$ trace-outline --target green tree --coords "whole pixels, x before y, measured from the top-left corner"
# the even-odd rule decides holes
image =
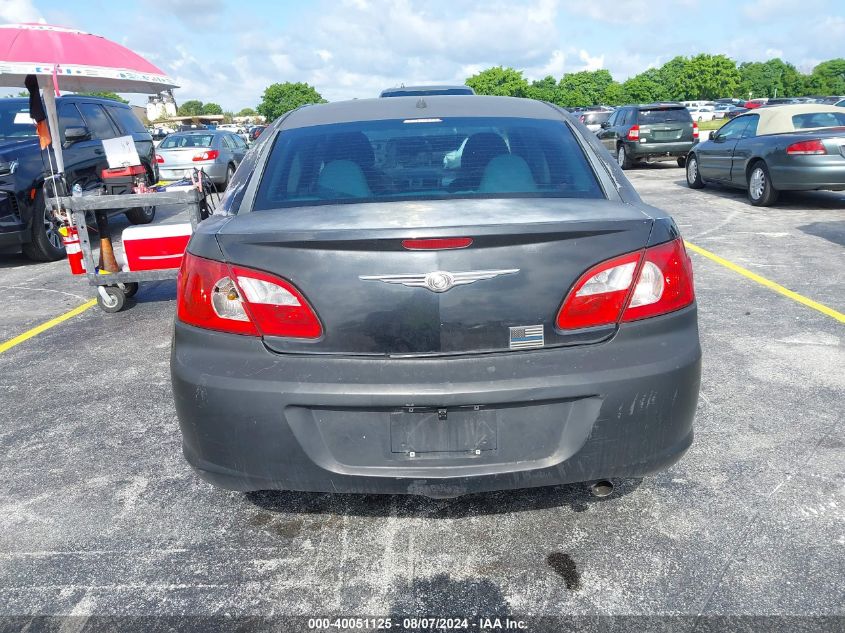
[[[667,85],[664,82],[664,75],[660,69],[652,68],[626,80],[622,85],[623,95],[623,101],[630,103],[645,103],[669,100],[670,97]]]
[[[747,62],[740,64],[739,69],[741,80],[738,94],[746,99],[750,93],[753,97],[795,96],[802,94],[804,86],[803,78],[794,66],[776,58],[763,62]]]
[[[845,94],[845,59],[841,58],[837,58],[820,63],[813,70],[807,82],[807,87],[817,91],[816,94],[835,95],[841,95]]]
[[[247,117],[254,116],[258,113],[252,108],[246,107],[248,108],[244,108],[238,112],[236,116],[241,117]]]
[[[126,104],[130,102],[124,99],[117,94],[113,92],[103,91],[97,92],[88,92],[76,93],[81,95],[101,98],[108,99],[120,102]]]
[[[534,99],[560,104],[559,97],[558,82],[553,76],[549,75],[542,79],[533,81],[529,88],[527,96]]]
[[[177,114],[180,116],[197,116],[202,114],[203,103],[198,100],[190,100],[185,102],[180,106],[178,107]]]
[[[528,97],[530,90],[530,85],[524,77],[522,72],[509,67],[496,66],[479,72],[466,80],[466,84],[474,89],[477,94],[520,97]]]
[[[201,113],[204,115],[218,115],[223,114],[223,110],[221,106],[215,103],[206,103],[202,105]]]
[[[566,74],[561,78],[559,89],[563,105],[570,107],[595,105],[604,102],[606,90],[615,83],[608,70],[603,69],[595,71],[582,71]]]
[[[713,99],[736,95],[740,84],[741,76],[735,62],[724,55],[699,54],[691,58],[685,68],[685,83],[689,88],[685,95],[676,97],[680,99]]]
[[[258,113],[264,116],[268,122],[272,121],[289,111],[306,104],[325,103],[325,101],[315,88],[303,82],[287,82],[272,84],[265,89],[261,102],[257,108]]]

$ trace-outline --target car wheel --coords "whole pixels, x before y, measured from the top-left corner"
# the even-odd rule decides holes
[[[686,159],[686,175],[688,186],[693,189],[700,189],[705,186],[700,174],[698,161],[696,156],[693,154]]]
[[[685,167],[687,158],[683,156],[677,158],[677,163],[678,167],[682,168]]]
[[[153,221],[156,211],[156,206],[149,206],[147,207],[140,207],[134,208],[126,212],[125,214],[130,223],[134,225],[147,224]]]
[[[43,192],[39,190],[33,202],[33,216],[30,242],[22,246],[23,253],[30,259],[43,262],[60,260],[65,257],[65,251],[59,231],[59,224],[48,210],[44,200]]]
[[[624,170],[631,169],[632,163],[628,155],[624,145],[619,145],[617,152],[617,162],[620,168]]]
[[[757,206],[769,206],[775,203],[778,197],[779,192],[773,186],[771,180],[766,164],[761,161],[757,161],[751,168],[748,178],[748,196],[752,205]]]

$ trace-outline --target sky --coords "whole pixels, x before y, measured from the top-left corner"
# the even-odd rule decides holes
[[[257,104],[265,87],[274,82],[303,81],[313,85],[327,100],[373,97],[386,87],[431,83],[463,83],[466,77],[496,64],[521,69],[530,80],[582,70],[607,69],[620,81],[679,55],[720,52],[740,61],[759,61],[778,56],[807,72],[820,61],[845,55],[845,0],[309,0],[239,0],[0,0],[0,23],[43,21],[99,34],[131,48],[161,68],[181,86],[174,92],[178,104],[190,99],[216,103],[233,112]],[[134,103],[145,104],[143,95],[126,95]]]

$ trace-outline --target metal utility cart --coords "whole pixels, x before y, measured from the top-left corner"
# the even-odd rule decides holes
[[[196,189],[185,191],[135,194],[61,197],[50,197],[45,199],[53,213],[64,213],[77,230],[85,268],[85,274],[90,284],[96,287],[98,305],[106,312],[117,312],[123,309],[127,298],[133,296],[138,290],[139,282],[172,279],[176,278],[178,269],[149,270],[103,273],[97,272],[86,216],[88,212],[106,212],[110,215],[122,213],[128,208],[139,206],[161,206],[178,204],[187,206],[191,225],[194,230],[198,223],[207,216],[207,203],[205,194]]]

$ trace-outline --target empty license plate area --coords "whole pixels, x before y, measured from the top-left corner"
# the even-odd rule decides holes
[[[412,407],[390,412],[390,429],[391,449],[392,453],[462,453],[479,454],[483,451],[491,451],[497,448],[498,425],[497,410],[476,406],[449,408],[420,408]]]

